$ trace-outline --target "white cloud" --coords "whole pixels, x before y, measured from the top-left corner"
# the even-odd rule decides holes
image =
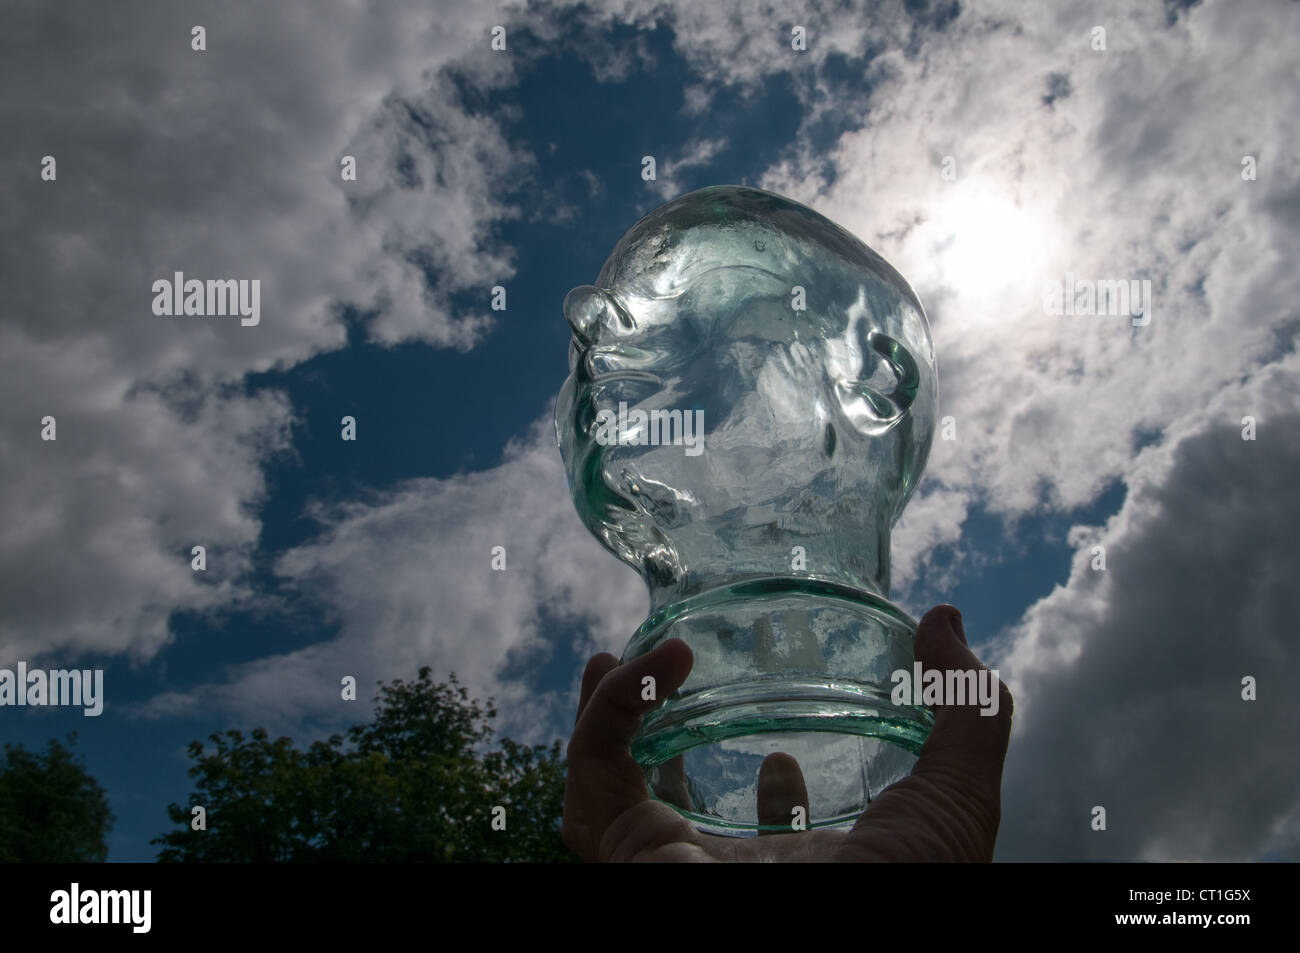
[[[928,560],[940,547],[951,546],[960,539],[970,502],[970,493],[939,487],[932,490],[922,499],[912,498],[891,535],[891,588],[907,590],[923,571],[929,571]],[[949,588],[954,580],[950,578],[943,580],[930,579],[931,584],[939,588]]]
[[[666,157],[656,156],[656,178],[650,187],[664,200],[675,198],[686,190],[681,181],[681,173],[687,169],[709,165],[713,160],[726,146],[725,140],[720,138],[697,138],[672,151],[672,155]]]
[[[1088,549],[1078,551],[1068,582],[1030,608],[991,664],[1016,694],[1016,719],[1004,781],[1005,805],[999,857],[1243,861],[1300,850],[1294,819],[1300,811],[1300,770],[1294,756],[1300,701],[1287,675],[1300,663],[1300,649],[1292,635],[1300,603],[1294,581],[1300,573],[1294,534],[1300,523],[1300,499],[1293,491],[1300,472],[1300,359],[1293,355],[1244,386],[1228,388],[1211,403],[1201,421],[1184,427],[1164,445],[1143,450],[1133,468],[1126,505],[1093,537],[1106,549],[1106,571],[1093,571]],[[1243,441],[1240,419],[1247,414],[1258,418],[1257,440]],[[1108,831],[1094,832],[1090,825],[1095,804],[1108,810]],[[1258,679],[1258,701],[1241,699],[1244,676]]]
[[[542,623],[550,618],[569,634],[563,639],[583,659],[601,650],[619,654],[648,611],[647,590],[637,574],[599,546],[575,514],[549,418],[539,421],[524,440],[511,445],[500,467],[450,478],[410,480],[368,502],[347,502],[315,511],[323,530],[313,541],[284,553],[276,570],[325,607],[341,628],[336,639],[284,655],[261,659],[232,672],[228,682],[155,699],[146,710],[156,714],[215,707],[264,723],[289,723],[297,717],[340,717],[339,684],[343,675],[356,675],[359,687],[413,674],[423,664],[431,665],[438,680],[452,672],[479,697],[495,696],[501,705],[501,730],[525,741],[550,741],[571,726],[581,666],[575,671],[568,692],[543,692],[526,677],[505,678],[508,661],[522,659],[525,670],[542,664],[561,645],[542,639]],[[494,546],[506,547],[506,572],[492,571],[490,566]]]
[[[258,539],[265,457],[285,443],[291,410],[281,395],[241,393],[243,375],[294,364],[345,344],[342,305],[379,309],[368,331],[381,343],[411,340],[458,348],[472,347],[489,325],[486,291],[512,274],[511,254],[489,238],[493,225],[518,213],[498,197],[528,169],[528,159],[507,143],[494,117],[468,114],[436,70],[457,61],[481,87],[509,80],[512,61],[488,50],[488,28],[501,12],[466,3],[388,5],[380,17],[366,4],[330,4],[306,12],[280,4],[230,4],[206,16],[207,52],[190,50],[191,14],[152,4],[49,10],[42,4],[7,5],[4,15],[6,81],[1,95],[9,138],[0,169],[7,183],[0,278],[6,295],[0,392],[0,465],[4,479],[0,565],[6,586],[0,654],[89,650],[149,657],[168,640],[168,614],[232,604],[247,592],[248,555]],[[242,328],[237,319],[153,316],[152,281],[179,271],[197,278],[237,277],[261,280],[261,324]],[[483,288],[484,307],[455,314],[448,295]],[[209,545],[209,573],[190,574],[190,544]],[[57,443],[39,441],[39,420],[48,413],[59,419]],[[340,158],[349,153],[358,158],[358,181],[341,181]],[[40,157],[57,160],[57,180],[39,181]],[[412,158],[408,188],[394,171],[404,153]],[[130,43],[116,39],[120,24],[129,24]]]
[[[0,379],[13,383],[29,381],[35,369],[41,374],[39,385],[12,388],[0,406],[0,523],[4,528],[0,551],[5,626],[0,644],[6,657],[32,659],[42,653],[119,652],[146,659],[169,640],[168,617],[177,606],[198,610],[235,602],[249,594],[244,576],[259,524],[252,510],[266,491],[260,463],[269,452],[286,446],[290,416],[285,400],[274,394],[172,393],[170,402],[153,391],[133,390],[131,376],[113,363],[101,338],[41,343],[7,327],[0,332]],[[207,572],[191,571],[191,548],[198,544],[207,547]],[[54,416],[56,440],[41,440],[41,419]]]

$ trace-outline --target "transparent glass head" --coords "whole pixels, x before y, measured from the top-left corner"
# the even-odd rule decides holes
[[[883,259],[847,231],[799,203],[752,187],[718,186],[689,193],[653,211],[624,234],[592,284],[571,290],[562,307],[571,329],[570,372],[556,402],[556,430],[575,505],[585,524],[605,546],[641,573],[650,590],[652,615],[631,640],[625,658],[647,652],[664,637],[684,637],[696,652],[696,668],[677,696],[645,721],[637,749],[659,793],[704,824],[745,831],[754,825],[743,802],[751,758],[692,749],[722,741],[731,752],[778,737],[789,754],[804,731],[820,732],[804,757],[838,744],[835,763],[867,757],[870,738],[914,750],[930,724],[925,710],[898,712],[908,731],[881,725],[880,689],[888,699],[886,666],[911,664],[910,620],[889,603],[889,532],[915,487],[932,443],[936,389],[935,359],[924,309],[905,280]],[[827,824],[854,806],[851,792],[828,805]],[[689,705],[703,698],[714,707],[705,731]],[[816,718],[818,692],[834,696],[830,718]],[[863,805],[882,785],[883,775],[859,784]],[[722,758],[714,777],[689,765]]]

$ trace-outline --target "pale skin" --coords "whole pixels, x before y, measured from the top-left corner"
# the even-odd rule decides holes
[[[630,755],[629,744],[643,716],[659,703],[642,700],[642,678],[654,677],[661,700],[685,682],[694,661],[686,643],[671,638],[649,653],[622,665],[608,652],[592,657],[584,673],[576,725],[567,750],[568,765],[563,828],[564,843],[586,861],[770,862],[991,861],[1001,814],[1001,777],[1011,729],[1013,698],[1003,683],[996,716],[982,716],[976,706],[935,706],[936,722],[911,774],[880,793],[850,831],[814,830],[747,838],[723,837],[701,833],[669,806],[650,797],[643,772]],[[959,611],[943,604],[928,611],[918,626],[914,653],[925,669],[984,669],[966,644]],[[771,754],[763,761],[758,780],[758,810],[761,823],[784,823],[796,804],[807,808],[807,792],[798,764],[786,754]]]

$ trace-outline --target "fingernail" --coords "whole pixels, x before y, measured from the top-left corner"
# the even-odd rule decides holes
[[[954,635],[960,640],[963,645],[967,645],[962,619],[960,611],[954,608],[953,612],[949,615],[949,623]]]

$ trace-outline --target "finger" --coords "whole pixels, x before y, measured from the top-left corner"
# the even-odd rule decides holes
[[[936,722],[910,775],[887,788],[855,824],[854,831],[876,859],[991,861],[1000,822],[1002,770],[1010,734],[1013,705],[1011,693],[999,680],[988,708],[996,697],[996,714],[984,715],[980,704],[935,705]],[[922,618],[915,641],[915,656],[925,671],[986,671],[967,646],[959,612],[947,605],[935,607]]]
[[[655,797],[669,804],[685,810],[693,808],[690,797],[685,775],[683,755],[678,755],[658,767],[653,773]]]
[[[580,718],[598,684],[605,675],[619,664],[617,658],[609,653],[600,653],[589,660],[585,669],[581,684],[580,697],[575,724]]]
[[[668,639],[649,653],[608,669],[599,680],[577,723],[569,745],[571,757],[595,756],[604,757],[628,753],[628,747],[644,715],[679,688],[689,674],[694,660],[688,645],[678,639]]]
[[[796,807],[802,807],[803,821],[807,822],[809,801],[805,779],[795,758],[785,753],[773,753],[766,757],[760,767],[757,789],[757,809],[761,835],[785,833],[792,831]]]
[[[1001,777],[1010,734],[1013,702],[1010,690],[998,679],[996,692],[989,697],[987,708],[969,698],[966,705],[934,705],[936,720],[913,773],[943,775],[959,773],[969,780],[983,800],[1000,804]],[[989,671],[967,646],[960,612],[952,606],[940,605],[926,614],[919,625],[915,643],[915,655],[925,671]]]
[[[644,772],[632,757],[628,747],[644,713],[656,707],[662,699],[676,691],[687,677],[694,660],[688,647],[678,639],[667,640],[647,655],[605,669],[608,663],[598,657],[590,662],[584,677],[584,687],[590,678],[598,681],[584,704],[568,746],[564,815],[562,833],[565,844],[587,861],[603,859],[613,847],[601,848],[607,833],[616,819],[649,798]],[[654,693],[645,691],[647,678],[653,679]]]

